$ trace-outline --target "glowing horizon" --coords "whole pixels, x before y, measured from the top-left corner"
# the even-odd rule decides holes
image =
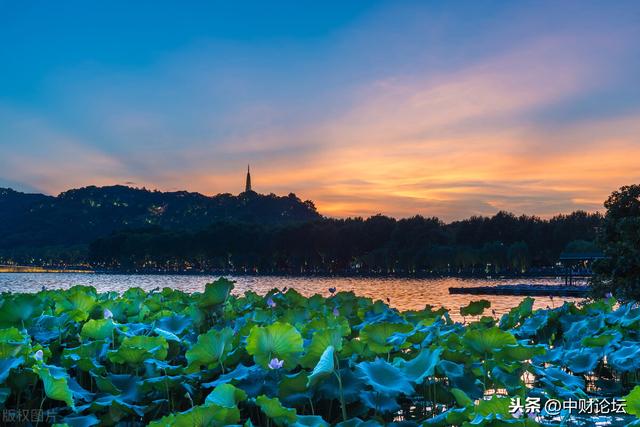
[[[260,193],[295,194],[315,202],[320,214],[339,217],[384,214],[401,218],[414,215],[437,216],[446,221],[477,215],[491,215],[500,210],[545,217],[576,210],[597,211],[610,193],[621,186],[640,182],[640,86],[636,80],[640,72],[640,4],[634,1],[603,5],[599,2],[437,3],[371,3],[358,6],[318,5],[305,12],[291,4],[266,10],[257,3],[248,13],[230,6],[199,5],[188,10],[174,4],[152,10],[138,5],[125,17],[118,2],[98,12],[79,1],[51,18],[52,10],[11,5],[0,20],[0,35],[16,43],[0,48],[0,186],[55,194],[74,187],[128,183],[166,191],[185,190],[209,194],[242,192],[247,162],[251,164],[253,188]]]

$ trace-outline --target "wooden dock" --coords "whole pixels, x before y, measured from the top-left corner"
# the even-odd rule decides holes
[[[501,285],[491,286],[469,287],[449,287],[449,294],[493,295],[520,296],[549,296],[572,297],[584,298],[588,296],[590,289],[586,286],[547,285],[515,284],[517,285]]]

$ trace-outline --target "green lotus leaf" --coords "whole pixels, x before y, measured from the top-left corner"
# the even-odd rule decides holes
[[[295,422],[289,426],[293,427],[328,427],[331,425],[326,422],[323,418],[319,416],[309,415],[298,415]]]
[[[240,411],[236,408],[226,408],[211,404],[205,405],[197,406],[187,411],[169,415],[148,424],[148,427],[220,427],[230,425],[237,424],[240,419]]]
[[[494,415],[510,416],[510,399],[506,397],[500,397],[494,394],[489,400],[484,399],[480,400],[475,407],[475,414],[483,416]]]
[[[360,341],[368,345],[371,350],[372,351],[377,354],[385,354],[391,351],[395,347],[388,343],[388,339],[395,333],[407,333],[413,329],[413,326],[409,324],[385,322],[381,322],[379,323],[372,323],[365,326],[360,332]]]
[[[237,404],[247,398],[247,394],[242,390],[230,384],[220,384],[214,388],[214,390],[209,394],[205,400],[205,404],[214,404],[224,408],[233,408],[237,407]]]
[[[431,350],[424,348],[412,359],[407,361],[402,359],[398,361],[397,366],[405,375],[409,380],[417,384],[421,384],[428,377],[433,375],[443,349],[439,348]]]
[[[497,327],[493,327],[486,329],[468,329],[463,338],[463,343],[470,349],[479,354],[487,354],[492,353],[506,346],[517,344],[515,337],[510,333],[502,330]]]
[[[588,336],[582,339],[581,344],[588,347],[604,347],[608,346],[615,341],[618,341],[621,337],[620,332],[616,331],[614,332],[608,332],[595,336]]]
[[[455,388],[451,388],[450,391],[454,397],[456,401],[456,402],[459,406],[464,407],[470,406],[474,404],[473,400],[463,391],[459,389]]]
[[[413,388],[403,372],[396,367],[390,364],[382,359],[378,358],[373,362],[363,362],[356,365],[356,370],[361,378],[366,382],[373,387],[374,390],[380,393],[388,395],[396,395],[402,393],[409,395],[413,392]]]
[[[90,338],[96,340],[103,340],[111,337],[115,326],[111,319],[89,319],[83,326],[80,335],[84,338]]]
[[[268,362],[274,358],[284,361],[285,368],[290,369],[294,367],[297,363],[297,359],[303,348],[303,342],[301,334],[291,325],[284,323],[277,322],[265,327],[257,326],[252,327],[246,341],[247,342],[246,349],[249,354],[253,356],[256,363],[264,368],[268,368]]]
[[[334,352],[335,351],[333,346],[328,346],[322,354],[317,364],[308,378],[308,387],[312,387],[320,381],[330,375],[334,373],[335,369]]]
[[[640,418],[640,385],[636,385],[631,391],[630,393],[623,397],[626,402],[626,412],[632,415],[636,415],[636,417]]]
[[[15,357],[13,358],[6,358],[0,359],[0,384],[4,384],[5,381],[9,375],[11,370],[20,367],[24,362],[24,357]]]
[[[42,301],[37,295],[31,294],[8,294],[1,297],[0,302],[0,325],[7,326],[23,325],[29,323],[29,320],[34,316],[40,315],[42,312]]]
[[[295,422],[297,418],[297,415],[295,409],[287,408],[283,406],[278,398],[270,398],[265,395],[261,395],[256,398],[256,403],[265,415],[273,421],[277,426],[283,426],[291,424]]]
[[[528,297],[524,298],[519,305],[513,308],[506,314],[501,317],[499,325],[501,329],[505,330],[513,328],[531,315],[534,302],[534,298]]]
[[[188,363],[187,372],[195,372],[200,370],[202,365],[208,367],[212,365],[224,364],[225,361],[233,348],[233,338],[234,334],[232,329],[225,328],[220,331],[213,329],[204,334],[198,336],[197,342],[186,352],[186,358]]]
[[[467,306],[460,308],[460,314],[463,316],[478,316],[482,314],[484,310],[491,307],[491,303],[487,300],[481,299],[483,300],[474,301],[470,302]]]
[[[199,297],[198,306],[203,308],[207,308],[221,304],[225,302],[229,296],[231,291],[234,287],[234,282],[224,278],[220,278],[214,282],[206,284],[204,293]]]
[[[114,363],[122,364],[127,363],[133,366],[140,365],[145,359],[154,358],[159,360],[163,360],[167,357],[168,351],[168,343],[165,338],[160,336],[156,337],[144,336],[134,336],[130,337],[126,337],[116,351],[109,351],[108,358]]]
[[[502,360],[517,361],[524,361],[529,360],[536,356],[542,355],[546,353],[545,346],[539,345],[509,344],[496,351],[496,357]]]
[[[348,319],[343,316],[335,316],[332,314],[328,315],[316,316],[304,325],[304,329],[302,331],[305,335],[312,334],[317,331],[323,331],[327,330],[338,329],[343,337],[350,335],[351,329]],[[324,308],[320,310],[324,311]]]
[[[330,346],[331,346],[338,352],[342,350],[343,344],[343,338],[340,329],[334,327],[329,329],[317,331],[313,333],[310,344],[306,347],[304,355],[301,360],[301,366],[308,368],[315,366],[325,350]]]
[[[7,359],[16,357],[20,355],[26,355],[29,353],[30,341],[30,336],[21,333],[17,328],[14,327],[10,328],[0,329],[0,359]]]
[[[96,293],[93,287],[76,286],[60,294],[56,304],[55,310],[56,314],[66,313],[72,320],[79,322],[86,320],[96,304]]]
[[[38,363],[33,366],[33,371],[39,376],[43,383],[46,396],[54,400],[58,400],[66,403],[68,407],[75,408],[72,391],[70,389],[68,383],[69,377],[64,369],[54,366],[46,365],[42,363]]]

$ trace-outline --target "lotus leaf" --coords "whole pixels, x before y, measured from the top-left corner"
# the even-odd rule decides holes
[[[214,282],[206,285],[204,293],[201,296],[198,302],[199,307],[207,308],[222,304],[226,301],[229,296],[231,291],[234,287],[234,283],[231,281],[224,278],[220,278]]]
[[[213,391],[208,395],[205,401],[206,404],[214,404],[224,408],[236,408],[238,403],[246,399],[247,397],[246,393],[242,390],[230,384],[222,384],[215,387]]]
[[[287,369],[293,368],[297,363],[298,356],[303,351],[303,342],[301,334],[291,325],[279,322],[264,327],[258,326],[253,326],[247,338],[246,351],[253,356],[256,363],[265,368],[267,368],[269,361],[275,358],[283,360]]]
[[[308,386],[312,387],[319,381],[334,373],[335,369],[334,354],[334,346],[328,346],[322,354],[317,364],[314,368],[311,374],[308,378]]]
[[[424,348],[412,359],[407,361],[403,359],[400,359],[397,364],[398,368],[402,371],[409,380],[417,384],[421,384],[428,377],[433,376],[435,369],[443,349],[439,348],[432,350]]]
[[[240,411],[236,408],[225,408],[210,404],[206,405],[197,406],[187,411],[169,415],[164,417],[159,420],[151,422],[148,427],[219,427],[235,424],[240,420]]]
[[[5,359],[14,358],[20,355],[25,355],[29,353],[30,341],[29,336],[22,333],[16,328],[12,327],[13,328],[0,329],[0,359]]]
[[[69,387],[68,382],[69,377],[64,369],[55,366],[51,366],[41,363],[34,365],[33,370],[41,379],[44,385],[44,390],[48,398],[65,402],[69,407],[73,408],[75,407],[72,392]]]
[[[365,326],[360,332],[360,339],[363,343],[367,344],[374,353],[381,354],[387,353],[393,349],[393,345],[388,344],[388,340],[394,333],[406,333],[412,330],[413,326],[409,324],[399,323],[382,322],[380,323],[372,323]]]
[[[491,303],[487,300],[482,300],[474,301],[470,302],[467,306],[460,308],[460,314],[463,316],[478,316],[482,314],[484,310],[491,307]]]
[[[413,392],[413,388],[404,374],[401,370],[379,358],[372,362],[361,362],[356,367],[360,377],[376,391],[383,394],[393,396],[401,393],[409,395]]]
[[[138,365],[148,358],[153,358],[163,360],[167,357],[168,343],[164,337],[135,336],[131,337],[126,337],[116,351],[110,351],[107,356],[112,362],[122,364],[127,363],[131,365]]]
[[[271,419],[276,425],[281,426],[291,424],[295,422],[297,418],[296,410],[289,408],[285,408],[281,403],[278,398],[270,398],[264,395],[261,395],[256,398],[256,403],[265,415]]]
[[[491,327],[491,328],[479,330],[469,329],[465,334],[463,338],[463,343],[470,349],[480,354],[491,354],[509,345],[516,345],[516,338],[510,333],[502,330],[497,327]]]
[[[81,332],[81,336],[84,338],[88,338],[96,340],[103,340],[111,337],[114,330],[115,325],[111,319],[89,319],[83,326]]]

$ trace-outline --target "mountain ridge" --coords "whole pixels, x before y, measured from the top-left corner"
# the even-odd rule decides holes
[[[194,192],[184,191],[165,192],[121,185],[106,186],[88,186],[65,191],[56,196],[34,193],[24,193],[8,188],[0,188],[0,250],[25,246],[45,246],[86,244],[97,238],[122,229],[157,226],[172,230],[197,230],[217,221],[232,221],[267,224],[279,224],[320,219],[320,215],[311,201],[302,201],[294,193],[284,196],[258,194],[252,191],[240,193],[236,196],[226,193],[209,196]]]

